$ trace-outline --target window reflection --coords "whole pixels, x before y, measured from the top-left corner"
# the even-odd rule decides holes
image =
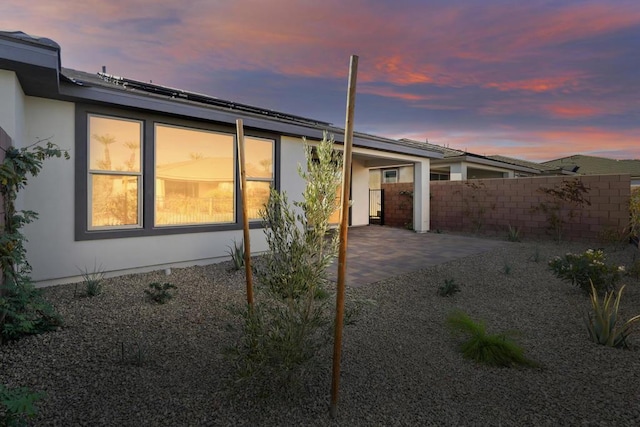
[[[155,225],[180,225],[210,223],[222,223],[235,221],[234,174],[234,139],[232,135],[165,125],[156,125],[156,133],[155,148],[156,152],[155,217]]]
[[[90,195],[89,218],[90,228],[126,226],[141,226],[141,220],[141,169],[142,127],[141,122],[132,120],[90,115],[88,128],[89,138],[89,177]]]

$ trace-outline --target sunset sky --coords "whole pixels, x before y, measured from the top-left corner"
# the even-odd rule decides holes
[[[317,119],[344,127],[349,55],[359,55],[355,130],[393,138],[411,138],[487,155],[497,154],[541,161],[579,153],[609,157],[640,159],[640,0],[563,1],[511,0],[155,0],[1,0],[0,5],[0,31],[17,31],[52,39],[62,46],[62,66],[95,73],[104,65],[111,74],[211,95],[216,97]]]

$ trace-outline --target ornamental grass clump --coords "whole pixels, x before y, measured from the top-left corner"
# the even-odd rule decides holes
[[[606,292],[601,303],[599,299],[597,290],[592,285],[590,294],[591,304],[591,311],[587,317],[587,326],[591,340],[599,344],[619,348],[628,348],[627,338],[632,331],[632,327],[636,322],[640,321],[640,315],[635,316],[623,323],[620,319],[619,312],[619,306],[621,297],[625,286],[622,286],[614,297],[614,292]]]
[[[232,260],[233,270],[238,271],[244,267],[245,258],[244,241],[243,241],[238,245],[234,239],[233,248],[228,246],[229,250],[228,252]]]
[[[466,338],[460,345],[460,349],[464,357],[474,361],[492,366],[503,367],[513,367],[517,366],[532,367],[538,366],[537,363],[529,359],[524,356],[524,350],[518,344],[514,342],[510,336],[515,335],[515,332],[507,332],[500,334],[487,334],[484,323],[474,321],[465,313],[461,311],[454,311],[449,316],[447,320],[448,325],[454,334],[467,336]]]
[[[562,280],[571,282],[571,284],[577,286],[587,294],[591,293],[591,285],[595,288],[598,293],[601,293],[614,290],[622,272],[624,271],[624,267],[607,264],[605,255],[602,250],[597,250],[590,249],[580,254],[568,253],[563,257],[557,256],[549,261],[549,266],[556,276]]]

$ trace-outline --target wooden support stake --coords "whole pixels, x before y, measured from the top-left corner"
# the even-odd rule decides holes
[[[251,257],[249,227],[249,223],[247,205],[246,179],[245,156],[245,147],[243,126],[243,122],[240,118],[236,120],[237,134],[238,160],[240,175],[240,188],[242,209],[243,227],[244,264],[245,266],[246,280],[247,302],[250,309],[253,309],[253,285],[252,280]]]
[[[339,390],[342,339],[344,308],[347,242],[350,195],[353,129],[358,56],[353,54],[350,59],[350,64],[348,88],[344,142],[343,174],[340,225],[340,238],[338,272],[334,345],[333,358],[333,369],[330,413],[334,419],[337,415],[337,406]]]

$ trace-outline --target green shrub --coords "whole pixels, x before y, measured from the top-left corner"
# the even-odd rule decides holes
[[[164,304],[170,300],[173,296],[171,289],[176,289],[176,286],[170,283],[163,283],[155,282],[150,284],[149,283],[149,288],[144,291],[150,300],[156,303],[160,304]]]
[[[615,249],[620,248],[624,249],[628,245],[630,236],[629,228],[626,225],[624,228],[618,229],[614,227],[607,227],[602,229],[598,234],[598,241],[604,246],[610,247]]]
[[[591,303],[591,311],[587,318],[587,326],[591,340],[599,344],[619,348],[628,348],[628,344],[626,340],[634,323],[640,321],[640,315],[635,316],[623,323],[619,318],[619,306],[621,297],[625,286],[621,287],[614,299],[614,292],[606,292],[601,303],[596,288],[592,286],[590,295]],[[619,327],[619,322],[622,323]]]
[[[105,277],[105,273],[102,266],[98,266],[94,264],[93,270],[83,269],[81,275],[82,273],[83,283],[85,288],[85,292],[86,296],[91,297],[96,296],[102,293],[103,282]]]
[[[530,260],[537,263],[541,260],[541,257],[540,248],[536,246],[534,250],[534,253],[529,257],[529,261]]]
[[[588,294],[591,292],[591,283],[599,293],[606,291],[612,291],[620,278],[620,274],[625,268],[607,264],[605,255],[602,250],[597,250],[589,249],[581,254],[566,253],[563,258],[558,256],[549,261],[549,266],[556,276],[562,280],[569,281],[574,285],[578,287]]]
[[[460,287],[455,283],[454,279],[445,279],[445,281],[444,285],[439,287],[438,290],[438,295],[443,297],[456,295],[455,294],[455,293],[460,292]]]
[[[0,193],[4,210],[3,226],[0,235],[0,271],[2,278],[0,289],[0,344],[9,339],[16,339],[24,335],[36,334],[53,329],[60,325],[61,319],[50,304],[43,299],[41,294],[33,285],[30,278],[31,268],[26,257],[25,238],[21,231],[24,226],[34,221],[37,217],[37,213],[30,211],[17,211],[15,205],[19,191],[27,185],[29,175],[34,177],[38,175],[45,159],[64,156],[68,160],[70,155],[49,141],[41,140],[30,146],[22,148],[9,147],[5,152],[5,157],[0,167]],[[46,141],[44,146],[38,145]]]
[[[534,212],[541,211],[547,216],[548,229],[559,243],[564,235],[565,224],[575,221],[581,214],[581,210],[585,205],[590,206],[591,204],[587,197],[590,190],[583,182],[576,178],[571,180],[563,180],[560,184],[556,184],[553,188],[540,187],[537,191],[545,195],[547,199],[539,203],[539,205],[533,208]]]
[[[510,263],[509,262],[505,260],[504,263],[502,271],[505,275],[510,275],[512,271],[512,267]]]
[[[464,182],[463,192],[464,212],[464,218],[470,220],[475,233],[479,233],[485,224],[487,217],[488,210],[494,211],[496,207],[495,203],[488,204],[486,201],[491,199],[491,195],[484,182],[483,181],[469,180]]]
[[[0,425],[5,426],[21,426],[26,425],[26,418],[31,418],[37,414],[37,408],[34,403],[45,396],[43,393],[33,393],[26,387],[10,389],[3,384],[0,384]]]
[[[520,242],[521,240],[520,233],[520,229],[517,227],[513,227],[510,225],[508,225],[507,236],[507,240],[511,242]]]
[[[229,246],[229,254],[231,257],[233,265],[233,268],[236,272],[244,267],[244,256],[245,258],[244,242],[241,242],[239,246],[234,239],[233,248]]]
[[[4,295],[0,296],[0,311],[4,316],[1,333],[2,341],[15,340],[23,336],[38,334],[49,331],[55,330],[62,325],[62,319],[52,306],[42,297],[42,293],[40,289],[36,289],[31,283],[25,282],[19,284],[11,283],[10,280],[4,284]]]
[[[305,145],[307,165],[306,172],[299,167],[298,173],[306,182],[302,202],[290,204],[286,194],[272,190],[267,204],[262,212],[266,240],[269,250],[256,264],[255,276],[257,285],[253,307],[233,308],[233,313],[241,317],[242,332],[239,342],[226,352],[236,366],[239,381],[251,380],[256,391],[269,393],[275,390],[278,394],[291,391],[303,383],[304,376],[314,367],[319,355],[329,342],[333,324],[325,288],[328,281],[327,270],[337,253],[339,234],[328,237],[329,219],[339,206],[335,193],[341,182],[342,158],[333,149],[333,141],[325,135],[323,141],[314,148]]]
[[[523,349],[511,339],[507,333],[490,335],[486,333],[485,324],[474,322],[467,314],[461,311],[455,311],[448,316],[447,322],[453,333],[466,336],[460,347],[463,357],[481,363],[493,366],[505,367],[522,366],[533,367],[538,365],[525,357]]]

